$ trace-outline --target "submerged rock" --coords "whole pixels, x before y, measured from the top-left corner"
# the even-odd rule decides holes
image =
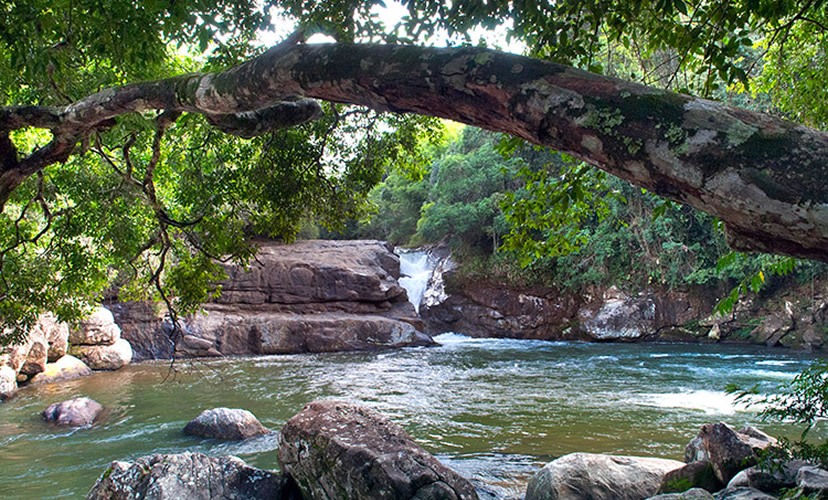
[[[203,411],[199,416],[192,420],[184,427],[183,432],[188,435],[227,440],[240,440],[269,433],[270,431],[261,424],[251,412],[241,409],[216,408]]]
[[[97,417],[103,411],[103,407],[98,402],[86,397],[83,397],[57,403],[55,403],[46,408],[42,413],[43,418],[48,422],[63,426],[81,427],[91,425]]]
[[[85,498],[92,500],[130,500],[138,498],[203,500],[214,499],[267,499],[300,500],[289,479],[275,473],[251,467],[239,458],[231,456],[212,457],[199,453],[186,452],[179,454],[160,454],[141,457],[132,462],[114,461],[103,473]]]
[[[526,500],[579,500],[583,499],[604,500],[639,500],[653,496],[657,493],[667,472],[683,467],[683,462],[665,459],[608,455],[585,453],[571,453],[551,462],[533,476],[527,487]]]
[[[282,430],[278,459],[282,469],[296,481],[305,498],[358,499],[372,500],[379,499],[478,499],[477,494],[471,484],[417,445],[403,429],[373,410],[351,403],[335,401],[318,401],[307,405],[302,411],[287,422]]]

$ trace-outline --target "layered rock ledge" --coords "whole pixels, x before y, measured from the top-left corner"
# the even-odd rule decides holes
[[[222,294],[215,302],[204,305],[202,312],[181,321],[182,331],[175,344],[171,341],[172,325],[164,317],[163,307],[145,303],[114,303],[109,305],[122,329],[122,336],[131,342],[136,360],[157,358],[276,354],[362,350],[433,345],[398,279],[400,275],[399,258],[386,243],[378,241],[337,241],[309,240],[288,245],[262,241],[256,257],[248,269],[233,265],[226,268],[228,279],[221,284]]]

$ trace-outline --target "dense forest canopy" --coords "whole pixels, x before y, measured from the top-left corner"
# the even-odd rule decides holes
[[[68,320],[78,316],[87,304],[104,296],[142,298],[154,295],[183,312],[207,298],[226,258],[244,261],[252,256],[251,238],[262,236],[291,239],[307,221],[335,228],[363,214],[370,191],[390,166],[417,171],[428,161],[426,144],[440,142],[440,122],[393,111],[451,118],[559,149],[655,192],[707,211],[724,220],[734,247],[828,259],[828,142],[824,90],[826,6],[823,1],[662,1],[462,2],[408,1],[407,14],[394,27],[382,22],[382,1],[226,3],[207,0],[112,2],[31,0],[26,2],[0,1],[0,206],[0,318],[18,334],[44,309]],[[529,58],[479,47],[476,33],[502,26],[526,47]],[[272,27],[294,34],[268,51],[257,40]],[[332,34],[338,43],[323,45],[304,44],[310,33]],[[593,176],[582,172],[567,189],[588,187]],[[540,191],[532,208],[540,212],[551,193]],[[457,47],[428,47],[446,40]]]

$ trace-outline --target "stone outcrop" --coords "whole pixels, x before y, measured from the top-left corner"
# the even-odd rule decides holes
[[[207,500],[217,499],[267,499],[300,500],[288,479],[275,473],[251,467],[239,458],[231,456],[213,457],[198,453],[185,452],[180,454],[154,455],[141,457],[132,462],[115,461],[105,470],[85,498],[92,500],[128,500],[140,498]]]
[[[240,440],[262,435],[271,432],[263,426],[253,414],[247,410],[224,408],[206,409],[194,419],[187,423],[183,430],[185,434],[196,436],[226,440]]]
[[[55,403],[46,408],[42,413],[43,418],[48,422],[62,426],[81,427],[91,425],[103,410],[103,406],[90,398],[82,397],[58,403]]]
[[[172,356],[189,357],[370,350],[394,347],[433,345],[433,341],[422,332],[423,327],[403,288],[399,286],[399,259],[385,243],[377,241],[323,241],[313,240],[287,245],[261,241],[257,257],[247,270],[237,266],[227,266],[228,279],[222,283],[222,295],[213,303],[205,304],[201,313],[181,320],[181,330],[173,351],[172,326],[163,316],[163,309],[145,303],[110,305],[125,336],[133,346],[137,360]]]
[[[403,429],[372,410],[351,403],[332,401],[319,401],[310,404],[287,422],[282,430],[278,458],[282,469],[295,480],[305,498],[390,499],[477,499],[477,494],[469,482],[443,465],[414,442]]]
[[[527,488],[525,500],[578,500],[586,498],[597,500],[639,500],[653,496],[657,493],[664,477],[670,471],[682,467],[683,463],[673,460],[653,458],[618,456],[586,453],[572,453],[552,461],[532,477]]]

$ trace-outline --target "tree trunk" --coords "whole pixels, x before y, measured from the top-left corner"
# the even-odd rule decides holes
[[[529,58],[478,48],[430,48],[403,46],[334,44],[278,46],[246,63],[222,73],[191,76],[107,90],[57,112],[59,125],[53,126],[54,113],[45,113],[44,126],[66,138],[126,112],[153,109],[175,109],[219,117],[268,108],[294,95],[342,103],[358,104],[385,111],[416,113],[440,117],[514,135],[565,152],[660,195],[685,203],[723,219],[726,225],[730,244],[736,249],[766,251],[828,261],[828,134],[789,122],[710,101],[672,93]],[[19,127],[20,115],[11,108],[0,109],[0,132]]]

